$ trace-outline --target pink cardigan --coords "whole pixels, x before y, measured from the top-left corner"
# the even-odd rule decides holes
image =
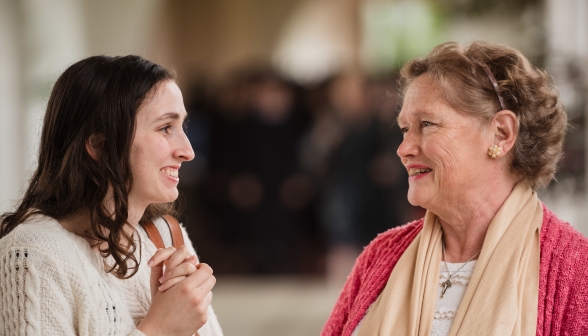
[[[568,224],[560,220],[543,205],[544,217],[541,232],[541,246],[537,336],[560,335],[588,335],[588,240]],[[422,228],[423,218],[400,227],[394,228],[380,235],[368,245],[358,258],[355,265],[321,334],[323,336],[340,335],[349,336],[364,316],[368,308],[377,298],[385,286],[391,272],[401,256]]]

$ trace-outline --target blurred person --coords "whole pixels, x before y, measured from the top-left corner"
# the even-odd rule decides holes
[[[212,123],[210,158],[210,170],[205,189],[207,196],[205,207],[215,225],[218,243],[216,259],[223,255],[222,271],[233,273],[277,274],[294,273],[314,273],[317,258],[308,258],[317,250],[312,218],[310,214],[310,206],[313,195],[313,187],[307,176],[299,171],[297,153],[301,135],[307,125],[304,111],[299,105],[295,87],[271,71],[253,71],[240,82],[246,85],[238,89],[249,93],[245,108],[241,105],[239,115],[247,117],[237,119],[223,117],[234,114],[230,111],[220,112]],[[220,96],[221,101],[236,95],[226,93]],[[220,108],[232,108],[225,101]]]
[[[552,180],[561,154],[567,118],[551,78],[546,72],[535,67],[516,49],[479,40],[466,47],[453,42],[438,45],[428,56],[411,60],[402,69],[403,105],[397,121],[405,138],[397,151],[409,174],[408,201],[427,209],[426,217],[380,234],[360,255],[323,330],[323,335],[588,335],[588,263],[588,240],[567,223],[560,220],[538,200],[535,190]]]
[[[392,147],[400,142],[399,137],[390,136],[390,122],[380,117],[386,115],[379,110],[383,104],[394,99],[383,96],[377,101],[371,98],[373,88],[358,74],[343,74],[332,81],[328,86],[329,112],[321,114],[306,139],[302,154],[305,167],[314,173],[316,179],[323,182],[320,203],[320,217],[329,247],[327,258],[327,276],[332,283],[343,282],[363,246],[367,245],[378,233],[402,223],[405,218],[404,213],[411,208],[404,198],[394,197],[408,188],[399,171],[404,168],[392,158]],[[387,109],[388,114],[393,114],[391,109]]]
[[[178,196],[178,171],[182,163],[193,159],[194,154],[182,127],[187,114],[173,74],[163,67],[137,56],[112,57],[93,56],[71,65],[55,83],[48,103],[42,131],[37,168],[17,209],[2,215],[0,226],[0,333],[4,335],[223,335],[210,303],[215,279],[209,266],[199,263],[186,233],[182,230],[186,246],[157,249],[141,226],[147,222],[161,223],[163,215],[173,214],[173,202]]]

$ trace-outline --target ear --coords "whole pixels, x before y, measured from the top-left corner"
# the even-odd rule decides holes
[[[101,133],[93,133],[87,140],[85,145],[87,153],[88,153],[91,158],[95,161],[99,163],[100,161],[100,154],[102,151],[105,139],[104,135]]]
[[[503,155],[507,153],[514,147],[516,139],[518,135],[518,119],[512,111],[508,110],[502,110],[494,115],[491,122],[493,137],[493,145],[500,147]]]

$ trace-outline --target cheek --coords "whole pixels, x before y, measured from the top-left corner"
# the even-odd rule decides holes
[[[158,163],[163,163],[170,155],[171,151],[168,142],[163,139],[158,140],[160,141],[153,141],[149,147],[149,151],[148,156],[152,157],[152,160]]]
[[[133,175],[133,179],[138,180],[142,179],[145,174],[143,172],[146,165],[146,161],[147,155],[145,155],[145,149],[141,146],[134,146],[131,151],[130,159],[131,171]]]
[[[137,164],[145,164],[150,162],[153,163],[165,160],[168,155],[170,151],[169,146],[165,140],[143,139],[137,139],[138,144],[133,147],[131,151],[131,160],[134,159]],[[133,164],[132,160],[130,164]]]
[[[441,170],[441,173],[456,171],[460,168],[460,157],[459,159],[460,142],[457,138],[449,134],[447,135],[439,135],[432,141],[433,145],[431,149],[433,155],[432,159],[436,162],[435,170]]]

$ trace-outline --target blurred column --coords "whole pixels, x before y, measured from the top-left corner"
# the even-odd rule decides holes
[[[2,130],[0,137],[0,187],[0,212],[9,210],[20,196],[35,166],[41,127],[47,101],[52,87],[59,74],[70,64],[84,56],[86,48],[82,4],[80,0],[0,0],[0,102],[0,123]]]
[[[23,63],[23,71],[22,76],[24,83],[23,99],[24,125],[23,134],[25,135],[24,144],[25,164],[24,162],[25,179],[28,179],[35,166],[42,123],[47,101],[54,83],[61,72],[71,64],[85,55],[85,36],[83,10],[81,0],[20,0],[20,5],[23,51],[21,59]]]
[[[546,8],[547,64],[551,74],[555,77],[556,83],[560,91],[560,96],[571,119],[584,113],[584,203],[588,202],[588,158],[588,53],[588,0],[545,0]],[[588,223],[579,219],[577,223],[572,223],[581,231],[588,235]],[[583,220],[587,207],[580,207],[577,212],[576,218]],[[566,195],[575,199],[577,195]]]
[[[20,47],[19,43],[18,10],[18,0],[0,0],[0,124],[2,128],[0,135],[0,185],[0,213],[7,211],[18,196],[23,157],[21,144],[20,102],[21,93],[19,51]]]
[[[277,45],[274,55],[274,63],[280,71],[288,77],[302,83],[309,83],[318,82],[328,77],[343,71],[353,70],[359,68],[358,52],[361,38],[360,27],[360,9],[361,0],[303,0],[284,27],[281,38]]]

